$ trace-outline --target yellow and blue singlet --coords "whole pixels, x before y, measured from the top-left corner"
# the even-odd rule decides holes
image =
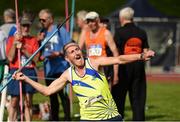
[[[109,89],[108,83],[105,76],[103,72],[101,72],[101,73],[92,68],[88,59],[85,60],[85,65],[86,69],[85,74],[83,77],[78,76],[73,66],[69,68],[70,72],[71,72],[72,84],[73,90],[78,98],[79,99],[80,109],[81,120],[104,120],[112,118],[119,115],[116,105],[113,99]]]

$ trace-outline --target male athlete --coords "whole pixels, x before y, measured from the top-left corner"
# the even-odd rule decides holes
[[[73,42],[70,42],[65,45],[63,49],[64,51],[65,58],[71,65],[61,76],[54,81],[48,86],[45,86],[39,83],[35,82],[20,72],[13,75],[13,78],[17,80],[22,80],[31,85],[41,93],[46,96],[48,96],[62,89],[66,84],[70,82],[72,84],[73,90],[76,94],[79,100],[81,120],[122,120],[121,116],[118,112],[116,105],[113,99],[108,86],[108,83],[102,69],[102,66],[109,65],[118,64],[122,64],[138,60],[146,60],[150,59],[151,56],[154,56],[154,52],[151,50],[145,53],[140,54],[126,55],[121,55],[117,57],[99,57],[95,59],[93,58],[84,59],[82,52],[77,44]]]

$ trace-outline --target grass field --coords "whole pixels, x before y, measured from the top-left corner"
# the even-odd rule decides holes
[[[165,83],[157,81],[158,82],[148,82],[147,89],[147,95],[146,116],[146,120],[150,121],[165,120],[180,120],[180,95],[179,97],[180,90],[179,85],[180,87],[180,83],[171,83],[171,81]],[[125,120],[131,120],[132,116],[131,108],[129,103],[128,96],[126,101],[125,116]],[[36,94],[34,97],[34,103],[37,103],[42,102],[49,99],[47,98],[49,97],[45,97],[40,94]],[[73,102],[73,115],[79,113],[79,111],[77,99],[76,98]],[[63,117],[62,108],[61,106],[60,109],[60,117]],[[77,120],[77,118],[73,117],[73,120]]]
[[[167,120],[169,121],[180,120],[180,97],[179,92],[180,94],[180,87],[179,89],[180,83],[171,82],[171,81],[165,83],[157,81],[158,82],[148,82],[147,88],[147,92],[146,119],[148,121],[162,121]],[[131,108],[129,102],[128,97],[127,96],[125,111],[125,120],[131,120],[132,116]],[[33,100],[34,104],[37,104],[44,101],[49,100],[49,98],[44,96],[39,93],[38,93],[34,95],[34,99]],[[72,120],[79,120],[79,118],[74,117],[74,115],[79,113],[79,111],[78,102],[76,98],[73,101],[73,109]],[[62,106],[60,106],[60,113],[59,113],[61,121],[64,115],[62,110]],[[33,120],[40,120],[36,117],[38,116],[34,116]],[[4,113],[6,113],[5,117],[6,119],[7,113],[7,112]]]
[[[159,80],[157,83],[153,82],[148,82],[147,90],[147,94],[146,111],[146,120],[150,121],[165,120],[180,120],[180,99],[179,95],[180,91],[179,87],[180,85],[179,83],[171,83],[171,81],[168,82],[170,83],[159,83]],[[128,99],[127,100],[125,116],[126,121],[127,120],[131,120],[132,116],[131,110]]]

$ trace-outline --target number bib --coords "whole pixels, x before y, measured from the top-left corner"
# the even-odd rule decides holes
[[[102,46],[100,45],[91,45],[89,48],[89,53],[88,51],[89,56],[101,56],[102,54]]]
[[[26,56],[22,55],[21,58],[21,66],[23,66],[28,59]],[[32,62],[30,61],[26,66],[26,67],[31,66],[32,66]]]

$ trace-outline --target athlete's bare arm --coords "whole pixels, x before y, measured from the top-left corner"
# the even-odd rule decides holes
[[[13,77],[14,79],[24,81],[29,84],[33,87],[38,91],[43,94],[43,95],[48,96],[64,88],[64,87],[67,83],[67,81],[70,81],[69,74],[68,70],[66,70],[59,78],[55,80],[48,86],[46,86],[32,80],[20,72],[18,73],[13,74]]]
[[[98,58],[94,60],[95,59],[90,59],[91,63],[96,70],[98,70],[100,66],[103,66],[117,64],[123,64],[131,62],[138,60],[148,60],[152,57],[154,56],[155,52],[151,50],[149,50],[145,53],[139,54],[125,55],[121,55],[117,57],[98,57]]]

